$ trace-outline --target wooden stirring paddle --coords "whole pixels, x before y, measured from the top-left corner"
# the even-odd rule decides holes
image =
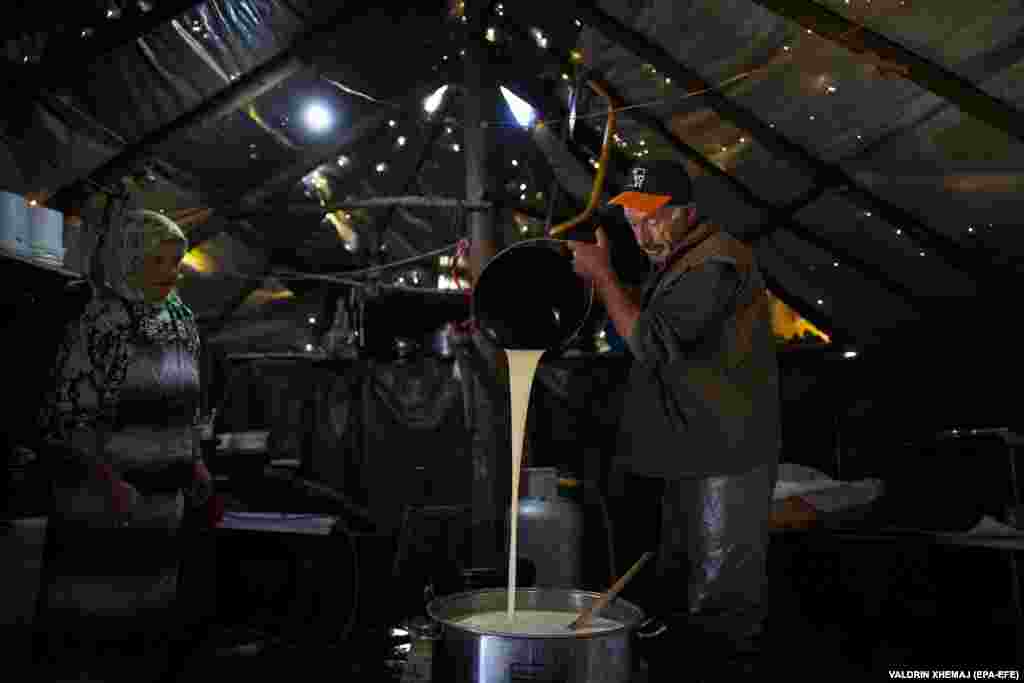
[[[590,620],[593,614],[604,608],[625,586],[646,562],[653,556],[653,552],[645,552],[641,557],[622,577],[617,580],[609,590],[598,600],[580,614],[569,626],[569,630],[576,630],[585,626]]]

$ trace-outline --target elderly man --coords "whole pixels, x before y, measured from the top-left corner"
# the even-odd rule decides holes
[[[640,651],[647,650],[653,676],[671,652],[677,674],[680,655],[703,670],[704,677],[719,678],[723,673],[749,671],[760,640],[768,520],[777,469],[780,432],[777,365],[766,288],[751,250],[697,212],[686,168],[667,160],[637,164],[630,172],[631,187],[610,202],[623,207],[638,242],[653,264],[652,273],[639,296],[621,284],[611,266],[607,237],[599,227],[596,244],[570,242],[577,274],[591,280],[618,333],[625,339],[634,358],[621,418],[619,443],[613,463],[619,555],[628,566],[646,549],[657,548],[657,570],[636,580],[632,595],[652,618],[638,631]]]

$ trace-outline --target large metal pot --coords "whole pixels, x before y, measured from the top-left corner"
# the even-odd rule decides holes
[[[491,342],[502,348],[560,350],[569,344],[582,330],[591,312],[594,294],[592,284],[575,274],[571,254],[563,240],[540,238],[516,243],[496,254],[481,272],[473,290],[472,313],[478,327]]]
[[[525,681],[547,683],[629,683],[631,673],[630,633],[643,617],[643,612],[636,606],[619,598],[600,611],[599,616],[618,621],[623,626],[611,630],[579,635],[569,631],[565,635],[545,636],[511,635],[463,625],[459,621],[476,613],[505,610],[507,606],[507,589],[500,588],[461,593],[435,599],[427,607],[428,614],[443,626],[443,635],[433,659],[433,680],[437,683],[517,683]],[[557,588],[532,588],[516,590],[516,609],[565,611],[567,625],[581,611],[602,597],[599,593]]]

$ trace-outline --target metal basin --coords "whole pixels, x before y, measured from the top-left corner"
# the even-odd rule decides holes
[[[587,634],[530,635],[508,634],[460,624],[460,620],[478,613],[505,610],[507,606],[507,590],[501,588],[461,593],[436,599],[427,606],[428,615],[442,625],[443,635],[433,659],[433,680],[438,683],[511,683],[529,682],[552,683],[628,683],[631,675],[630,635],[633,628],[642,621],[643,613],[638,607],[619,598],[596,615],[620,622],[620,627]],[[516,590],[516,609],[565,611],[567,625],[581,611],[601,598],[599,593],[557,588],[533,588]]]

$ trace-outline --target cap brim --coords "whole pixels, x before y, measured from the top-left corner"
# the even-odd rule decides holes
[[[652,213],[671,202],[671,195],[660,195],[631,191],[626,191],[612,198],[608,203],[622,206],[627,209],[646,214]]]

